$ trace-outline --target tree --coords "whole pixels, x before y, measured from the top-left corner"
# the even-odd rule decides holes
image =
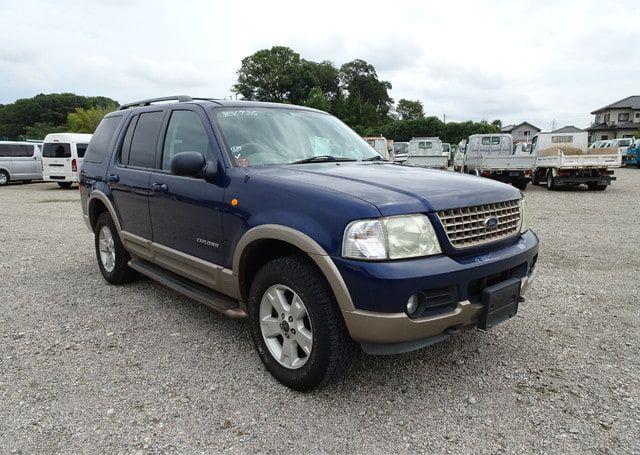
[[[388,122],[388,113],[393,101],[387,91],[392,88],[391,82],[379,80],[374,67],[363,60],[356,59],[341,66],[338,76],[341,90],[346,97],[347,112],[343,120],[352,127],[365,125],[375,127]]]
[[[298,103],[306,101],[309,92],[316,82],[312,68],[301,60],[299,54],[287,47],[275,46],[270,49],[260,50],[242,60],[241,68],[237,71],[238,81],[233,87],[234,92],[249,100]]]
[[[25,127],[25,134],[20,137],[26,139],[39,139],[41,140],[45,138],[45,136],[51,133],[58,133],[67,131],[67,125],[55,125],[51,123],[45,123],[39,122],[32,125]]]
[[[318,87],[314,87],[310,92],[308,98],[306,102],[306,106],[321,110],[327,112],[329,112],[331,108],[331,103],[327,99],[325,95],[322,90]]]
[[[501,129],[502,127],[502,121],[498,119],[496,119],[492,121],[491,124],[497,128],[497,129]]]
[[[112,103],[105,106],[96,107],[88,109],[78,108],[73,112],[68,114],[67,121],[69,131],[79,133],[86,133],[93,134],[93,133],[104,116],[104,115],[117,109],[115,104]]]
[[[27,126],[34,126],[38,124],[45,124],[58,126],[66,124],[68,114],[78,108],[83,108],[87,109],[96,106],[103,106],[109,104],[118,104],[114,100],[104,97],[87,97],[69,93],[61,93],[59,94],[41,94],[25,99],[20,99],[13,103],[0,107],[0,136],[16,138],[25,134]]]
[[[397,105],[396,110],[398,115],[401,120],[413,120],[418,119],[424,117],[424,111],[423,104],[417,100],[413,101],[405,99],[400,99]]]

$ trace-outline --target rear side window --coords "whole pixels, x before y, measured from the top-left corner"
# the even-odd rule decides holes
[[[199,152],[206,156],[209,145],[209,139],[205,129],[198,115],[191,111],[178,111],[173,111],[166,133],[163,150],[162,167],[163,170],[169,170],[171,159],[175,154],[183,152]]]
[[[69,143],[45,143],[43,146],[42,156],[46,158],[71,158],[71,149]]]
[[[155,167],[155,153],[158,135],[162,122],[163,116],[163,112],[152,112],[140,114],[131,141],[128,160],[128,165],[138,167],[151,168]]]
[[[481,139],[482,145],[490,145],[491,141],[491,138],[489,137],[482,137],[482,141]]]
[[[500,137],[491,137],[491,145],[499,145],[500,143]]]
[[[95,163],[102,163],[110,151],[109,147],[110,147],[114,135],[119,125],[122,120],[122,116],[110,116],[102,119],[93,135],[89,144],[86,150],[85,161]],[[80,150],[78,150],[78,155],[80,158]]]
[[[34,154],[34,149],[33,145],[27,144],[0,144],[0,157],[32,157]]]

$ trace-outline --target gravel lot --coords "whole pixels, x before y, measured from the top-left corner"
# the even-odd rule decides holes
[[[542,239],[538,277],[517,318],[487,333],[474,330],[424,350],[395,357],[359,357],[345,382],[311,394],[295,393],[276,383],[264,369],[253,349],[246,322],[228,319],[147,279],[121,288],[105,284],[97,268],[92,238],[81,219],[78,190],[62,190],[51,184],[10,185],[0,189],[0,453],[83,453],[326,452],[577,453],[640,453],[640,278],[640,169],[621,169],[613,186],[602,193],[583,190],[551,192],[537,186],[526,190],[532,225]]]

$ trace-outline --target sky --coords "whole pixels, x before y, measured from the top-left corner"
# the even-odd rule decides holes
[[[428,115],[435,115],[448,121],[501,119],[506,124],[528,121],[545,130],[566,125],[588,126],[592,120],[590,111],[630,95],[640,95],[640,0],[434,1],[318,1],[163,1],[109,0],[59,1],[0,0],[0,104],[42,93],[65,92],[110,97],[122,103],[153,97],[180,94],[228,99],[242,58],[256,51],[276,45],[289,46],[307,60],[330,60],[337,66],[359,57],[374,65],[380,78],[392,82],[391,97],[421,100]]]

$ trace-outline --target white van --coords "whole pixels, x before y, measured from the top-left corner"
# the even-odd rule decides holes
[[[37,143],[5,141],[0,141],[0,186],[6,185],[10,181],[23,181],[28,182],[32,180],[38,180],[42,179],[41,163],[41,144]]]
[[[56,182],[61,188],[69,188],[74,182],[78,182],[78,171],[88,145],[92,136],[91,134],[65,133],[53,133],[46,136],[43,144],[42,155],[42,168],[43,180],[51,182]]]

